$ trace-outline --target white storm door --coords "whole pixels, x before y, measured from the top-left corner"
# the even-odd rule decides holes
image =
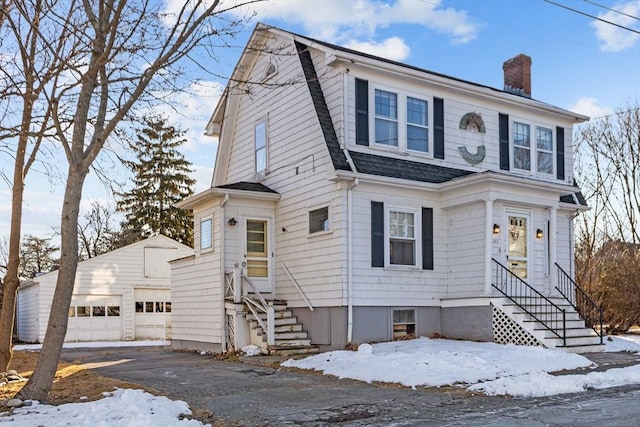
[[[512,272],[523,280],[528,281],[529,275],[529,268],[530,264],[529,255],[530,251],[529,246],[529,231],[530,215],[521,213],[508,213],[507,218],[507,251],[508,267]]]
[[[266,219],[254,219],[248,218],[245,220],[244,257],[244,263],[246,274],[256,288],[259,293],[272,293],[271,280],[272,276],[270,222]]]

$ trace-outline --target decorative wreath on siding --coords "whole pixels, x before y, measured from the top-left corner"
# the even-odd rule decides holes
[[[475,130],[480,133],[486,133],[486,128],[483,120],[480,114],[474,112],[470,112],[463,115],[459,124],[460,129],[471,131]],[[470,153],[466,147],[458,147],[459,152],[464,160],[473,165],[477,164],[483,161],[486,155],[486,149],[484,145],[481,145],[477,147],[476,153]]]
[[[475,128],[478,132],[482,133],[486,133],[486,128],[483,120],[480,114],[474,112],[470,112],[463,115],[458,126],[462,129],[468,130],[472,130]]]

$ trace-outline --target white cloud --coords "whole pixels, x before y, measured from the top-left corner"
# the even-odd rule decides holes
[[[630,31],[601,21],[593,21],[590,25],[596,30],[596,36],[600,43],[601,50],[607,52],[619,52],[633,47],[640,38],[639,34]],[[629,2],[614,4],[611,8],[627,15],[611,11],[598,15],[599,18],[626,27],[636,30],[640,30],[640,25],[638,20],[631,16],[640,16],[640,0],[629,1]]]
[[[352,49],[378,56],[397,61],[401,61],[407,58],[410,52],[410,49],[401,38],[396,37],[392,37],[380,43],[370,42],[360,42],[354,41],[346,43],[345,46]]]
[[[588,116],[591,118],[601,117],[612,114],[614,110],[608,107],[598,106],[597,103],[598,102],[597,98],[591,97],[582,97],[577,100],[572,106],[568,107],[569,110],[574,112]]]
[[[302,25],[310,36],[338,44],[353,40],[368,40],[373,39],[377,30],[398,24],[411,24],[421,26],[429,30],[449,36],[453,43],[465,43],[474,39],[480,27],[470,19],[465,11],[452,8],[443,8],[440,0],[426,1],[404,0],[387,1],[371,0],[355,0],[351,1],[337,0],[280,0],[280,1],[258,3],[239,9],[238,13],[246,13],[248,7],[255,11],[258,20],[274,19]]]

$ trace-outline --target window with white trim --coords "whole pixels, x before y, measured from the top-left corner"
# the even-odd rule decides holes
[[[386,233],[388,252],[388,265],[417,266],[418,252],[417,236],[419,235],[417,220],[418,218],[417,211],[394,208],[389,208],[387,215],[387,233]]]
[[[536,127],[536,153],[537,172],[548,174],[553,174],[553,130],[541,127]]]
[[[380,144],[398,147],[398,113],[397,94],[379,89],[375,89],[375,143]]]
[[[531,170],[531,151],[530,128],[528,124],[513,122],[513,156],[514,168],[517,169],[529,171]]]
[[[513,122],[512,139],[513,169],[540,174],[553,175],[554,171],[554,131],[550,128],[515,121]]]
[[[256,174],[260,175],[265,173],[267,169],[267,130],[266,121],[259,121],[255,126],[254,132],[255,152],[255,170]]]
[[[311,234],[328,231],[330,230],[329,217],[329,206],[325,206],[320,208],[314,209],[309,211],[309,234]]]
[[[212,249],[212,217],[211,216],[201,219],[200,224],[200,250]]]
[[[407,149],[416,151],[427,152],[429,151],[428,124],[428,105],[427,101],[411,97],[407,97]]]
[[[373,101],[370,107],[374,117],[370,130],[374,146],[396,148],[401,151],[407,151],[423,153],[429,153],[430,128],[429,123],[429,101],[409,94],[378,88],[373,88]]]

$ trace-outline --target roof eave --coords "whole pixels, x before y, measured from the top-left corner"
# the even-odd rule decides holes
[[[223,197],[228,194],[230,197],[256,200],[275,201],[280,200],[281,194],[256,191],[231,189],[225,188],[212,187],[187,199],[181,201],[175,204],[176,207],[182,209],[192,209],[196,206],[219,197]]]

